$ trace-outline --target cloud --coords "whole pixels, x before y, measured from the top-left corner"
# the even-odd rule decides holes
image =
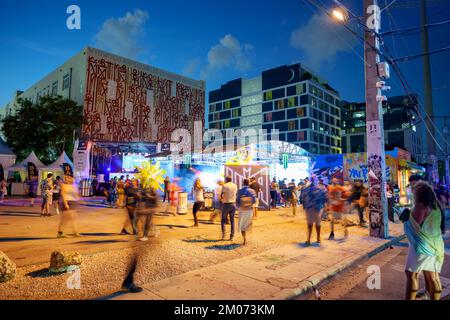
[[[201,64],[201,59],[197,59],[199,58],[195,59],[192,59],[189,61],[188,62],[183,69],[182,73],[186,76],[194,76]]]
[[[319,69],[323,64],[333,62],[337,54],[341,52],[350,52],[356,47],[357,41],[344,27],[331,21],[329,17],[325,14],[319,15],[315,13],[306,24],[293,31],[291,35],[290,42],[291,46],[304,52],[306,56],[305,64],[315,69]]]
[[[109,19],[104,22],[99,32],[95,35],[94,39],[95,45],[101,49],[104,49],[116,54],[130,58],[136,58],[145,51],[139,44],[139,40],[145,35],[144,27],[149,17],[148,12],[138,9],[133,12],[128,12],[122,17]]]
[[[241,45],[238,39],[227,33],[223,38],[219,39],[219,43],[210,48],[207,55],[207,63],[201,72],[201,77],[205,79],[211,76],[215,72],[225,68],[232,68],[241,71],[245,71],[251,68],[251,64],[250,57],[254,55],[254,47],[250,44]]]

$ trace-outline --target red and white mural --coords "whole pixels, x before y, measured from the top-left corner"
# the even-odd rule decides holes
[[[170,143],[171,134],[174,130],[182,128],[187,129],[192,133],[194,132],[194,121],[200,121],[204,124],[204,117],[205,95],[204,82],[196,81],[172,74],[94,49],[90,49],[87,53],[87,65],[86,84],[84,102],[84,116],[83,137],[92,141]]]

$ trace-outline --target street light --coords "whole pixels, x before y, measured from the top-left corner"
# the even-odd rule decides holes
[[[332,15],[333,17],[340,22],[344,23],[348,21],[348,13],[344,10],[341,8],[335,8],[334,10],[333,8]]]

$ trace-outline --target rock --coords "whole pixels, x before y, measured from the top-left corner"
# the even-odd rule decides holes
[[[70,271],[76,269],[81,265],[83,260],[81,255],[77,252],[62,252],[56,251],[52,253],[51,258],[50,264],[49,271],[53,273],[60,273]]]
[[[0,251],[0,283],[9,281],[15,277],[17,270],[16,272],[16,267],[15,263],[10,260],[4,253]]]

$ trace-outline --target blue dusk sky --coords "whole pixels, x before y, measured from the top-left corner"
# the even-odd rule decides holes
[[[36,1],[0,1],[0,106],[5,105],[11,98],[15,89],[24,90],[86,46],[93,46],[180,74],[207,81],[207,91],[217,89],[226,81],[241,77],[250,78],[259,75],[261,71],[281,65],[300,62],[323,78],[339,91],[343,100],[364,101],[363,44],[340,26],[332,22],[318,9],[305,0],[187,0],[107,1],[58,0]],[[448,115],[450,96],[450,51],[432,55],[433,96],[436,110],[435,115]],[[382,13],[382,32],[394,29],[420,25],[418,1],[397,0],[395,4]],[[421,53],[420,35],[387,37],[385,42],[395,57]],[[423,91],[421,58],[401,65],[414,91],[422,95]],[[431,23],[450,19],[450,0],[429,0],[428,16]],[[430,50],[450,45],[450,24],[430,30]],[[66,27],[67,7],[76,3],[81,9],[81,30],[70,30]],[[362,16],[362,0],[340,0],[356,14]],[[393,87],[388,96],[403,94],[395,76],[387,82]],[[314,0],[329,8],[333,7],[331,0]],[[380,0],[381,5],[393,0]]]

